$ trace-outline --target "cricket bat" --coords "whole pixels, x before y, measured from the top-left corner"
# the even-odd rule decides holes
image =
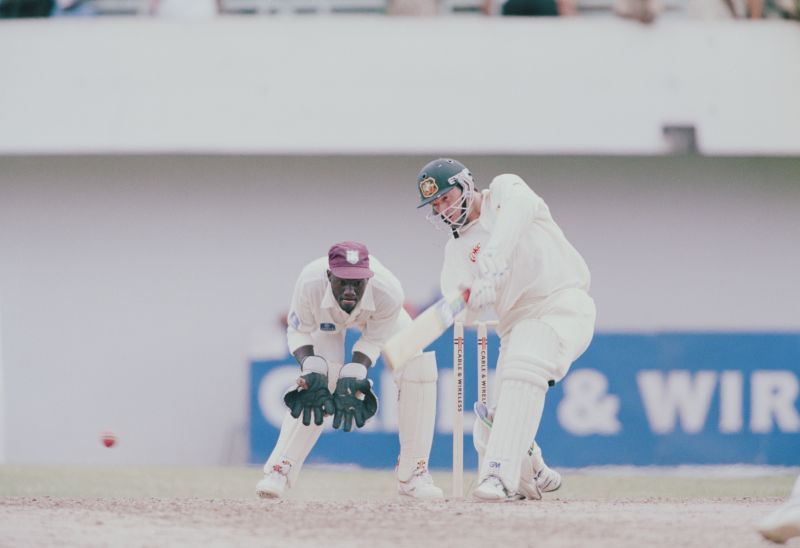
[[[446,331],[454,322],[455,317],[464,309],[469,298],[469,290],[467,289],[441,298],[413,320],[412,324],[389,339],[382,350],[382,357],[387,366],[394,371],[403,367],[407,361],[434,341]]]

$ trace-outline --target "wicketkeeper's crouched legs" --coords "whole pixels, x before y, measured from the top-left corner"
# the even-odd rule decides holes
[[[275,446],[264,466],[264,472],[268,473],[276,466],[289,466],[287,477],[289,487],[293,486],[296,481],[305,460],[321,435],[324,425],[316,425],[312,423],[308,426],[303,425],[300,418],[294,419],[288,411],[284,418],[279,436]]]
[[[277,442],[264,466],[265,477],[257,486],[257,492],[260,496],[278,498],[283,495],[286,487],[291,487],[296,483],[301,469],[307,457],[322,433],[324,425],[317,425],[312,422],[307,426],[302,423],[302,418],[295,418],[287,411],[284,417]],[[342,365],[328,362],[328,386],[330,390],[334,389]]]
[[[480,484],[474,493],[477,498],[492,500],[503,498],[502,490],[508,495],[516,494],[519,485],[522,462],[538,429],[543,409],[548,382],[553,377],[559,341],[555,332],[549,325],[537,320],[523,320],[505,337],[502,360],[498,365],[499,386],[497,407],[479,478]],[[489,482],[486,478],[495,478]]]
[[[432,445],[435,423],[438,372],[434,352],[426,352],[411,360],[404,369],[398,388],[398,423],[400,447],[397,474],[400,481],[407,481],[421,462],[426,468]]]
[[[403,369],[398,385],[399,394],[398,401],[398,420],[400,448],[397,471],[400,493],[419,498],[443,498],[443,492],[432,483],[427,467],[433,440],[435,423],[437,385],[438,371],[434,352],[426,352],[410,360]]]

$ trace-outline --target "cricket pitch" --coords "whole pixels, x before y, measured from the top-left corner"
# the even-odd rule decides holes
[[[0,545],[17,547],[72,546],[248,546],[381,548],[390,546],[527,547],[719,547],[770,546],[756,532],[753,523],[768,513],[788,495],[795,476],[790,474],[759,477],[693,477],[565,474],[562,488],[538,501],[492,504],[456,500],[417,502],[397,497],[392,471],[305,469],[296,487],[284,501],[257,499],[253,490],[262,473],[259,468],[94,469],[5,466],[0,466]],[[433,472],[437,484],[451,493],[450,473]],[[469,493],[473,486],[467,480],[464,492]]]

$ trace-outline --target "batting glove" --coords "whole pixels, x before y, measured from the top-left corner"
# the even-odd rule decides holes
[[[505,280],[509,269],[506,261],[498,253],[491,249],[485,249],[480,251],[476,261],[481,277],[492,281],[497,290]]]
[[[482,277],[476,279],[471,286],[469,299],[467,303],[468,308],[474,312],[481,312],[494,304],[497,297],[497,293],[494,280]]]

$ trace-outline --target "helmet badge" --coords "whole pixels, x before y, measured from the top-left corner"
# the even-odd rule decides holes
[[[439,189],[438,185],[433,177],[427,177],[419,182],[419,189],[422,196],[425,199],[429,198],[437,193]]]

